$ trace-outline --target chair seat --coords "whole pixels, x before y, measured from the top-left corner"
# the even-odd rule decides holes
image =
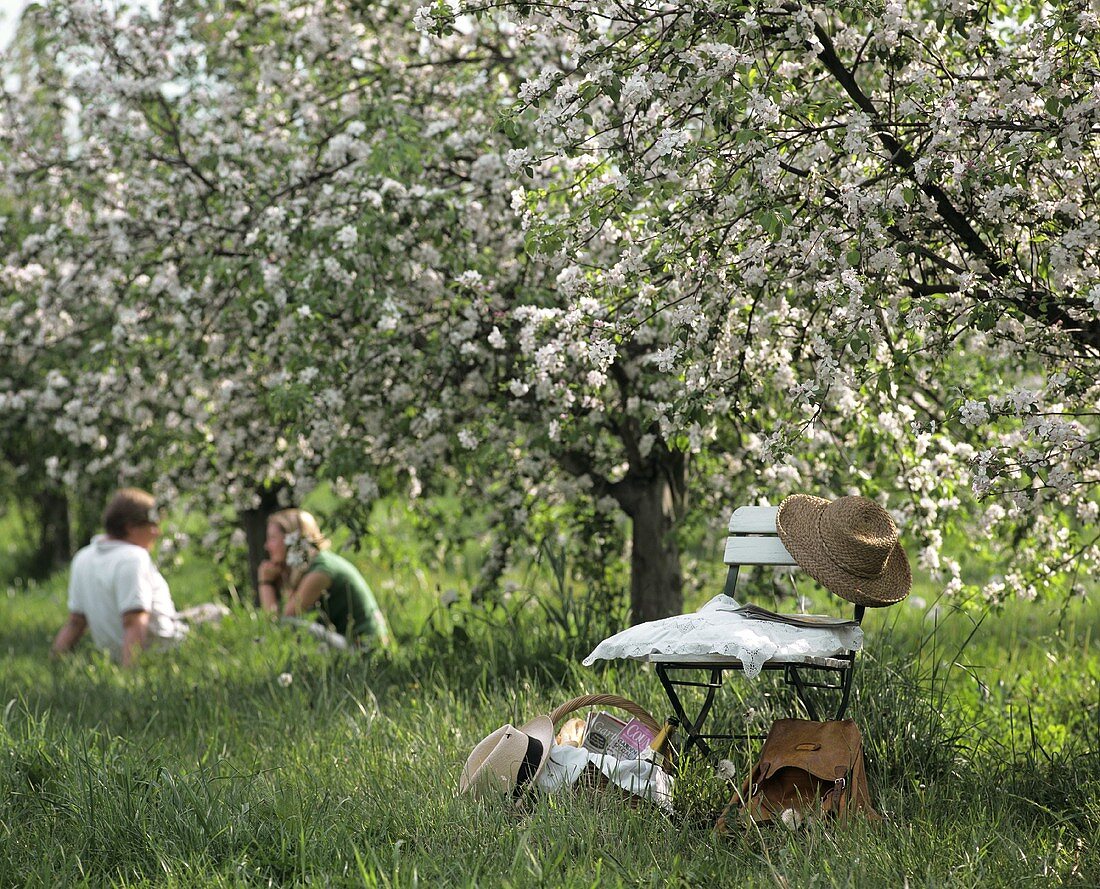
[[[750,618],[737,611],[741,607],[730,597],[719,594],[698,611],[637,625],[603,640],[582,662],[587,666],[600,659],[630,659],[645,662],[686,663],[742,667],[745,677],[753,678],[764,669],[774,669],[782,665],[825,666],[817,661],[842,659],[846,665],[850,660],[850,653],[862,648],[862,630],[857,626],[809,628]]]
[[[744,662],[737,657],[711,654],[681,655],[667,654],[654,654],[645,658],[646,662],[665,664],[671,666],[679,665],[690,666],[718,666],[728,669],[744,668]],[[836,670],[852,669],[853,661],[849,658],[830,657],[803,655],[795,656],[778,656],[770,658],[763,662],[762,670],[780,669],[790,666],[813,666]],[[837,654],[844,653],[838,650]]]

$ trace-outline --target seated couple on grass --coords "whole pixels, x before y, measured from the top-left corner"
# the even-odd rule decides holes
[[[144,649],[172,647],[187,636],[191,625],[219,619],[229,612],[223,604],[209,603],[177,611],[167,583],[150,556],[160,532],[154,496],[140,489],[130,488],[116,492],[102,517],[106,534],[97,536],[73,558],[68,591],[68,619],[55,638],[51,652],[56,657],[72,650],[89,629],[94,643],[128,668]],[[271,558],[260,565],[260,599],[265,610],[279,614],[281,598],[283,619],[302,626],[334,649],[384,647],[390,643],[387,625],[364,578],[350,562],[328,551],[330,543],[321,533],[312,514],[290,508],[274,514],[269,521],[265,546]],[[318,622],[304,621],[298,617],[317,607]]]
[[[106,534],[94,537],[91,543],[79,551],[73,559],[68,590],[68,619],[55,638],[51,653],[58,656],[72,650],[89,629],[95,645],[108,650],[123,666],[130,667],[142,651],[151,647],[171,647],[187,636],[191,624],[218,620],[229,611],[222,603],[208,603],[177,612],[167,583],[154,564],[151,554],[160,530],[154,497],[144,490],[129,488],[118,491],[107,506],[103,519]]]
[[[285,509],[271,515],[267,525],[265,547],[270,557],[259,565],[259,592],[261,606],[268,612],[282,615],[283,620],[301,626],[331,647],[368,649],[389,646],[389,633],[385,620],[365,579],[353,564],[330,550],[331,543],[321,532],[315,518],[308,512],[298,509]],[[315,608],[320,612],[316,621],[303,620],[301,616]]]

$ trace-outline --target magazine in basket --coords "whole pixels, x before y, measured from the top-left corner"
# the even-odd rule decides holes
[[[605,754],[620,759],[637,759],[649,746],[657,733],[635,717],[626,722],[602,710],[589,713],[586,725],[584,739],[582,746],[594,753]]]
[[[649,748],[657,733],[643,722],[636,718],[632,718],[622,729],[617,737],[608,748],[608,753],[618,759],[637,759]]]
[[[626,722],[602,710],[588,713],[582,746],[594,753],[604,754],[608,752],[608,747],[618,736]]]

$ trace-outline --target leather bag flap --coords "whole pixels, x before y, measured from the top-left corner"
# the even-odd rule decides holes
[[[853,720],[818,722],[794,719],[781,719],[774,723],[761,752],[756,782],[761,783],[780,768],[789,767],[803,769],[818,778],[829,782],[846,777],[861,754],[862,743],[860,733]]]

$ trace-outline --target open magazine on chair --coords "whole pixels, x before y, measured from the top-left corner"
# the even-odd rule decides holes
[[[806,614],[780,614],[751,603],[734,609],[734,613],[740,614],[749,619],[775,622],[797,627],[810,628],[834,628],[857,627],[858,623],[854,620],[824,615]]]

